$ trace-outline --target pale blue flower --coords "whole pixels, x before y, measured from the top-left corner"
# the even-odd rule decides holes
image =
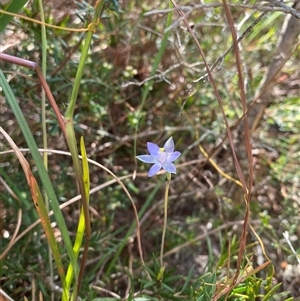
[[[176,160],[181,154],[180,152],[176,151],[174,153],[174,144],[173,139],[171,136],[164,145],[164,147],[162,148],[155,144],[147,141],[147,148],[150,154],[151,155],[144,155],[136,156],[137,159],[145,163],[149,163],[154,164],[150,169],[147,176],[151,177],[156,174],[163,168],[166,172],[176,174],[176,166],[172,162]]]

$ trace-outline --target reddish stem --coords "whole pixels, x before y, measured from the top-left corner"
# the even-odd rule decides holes
[[[66,137],[66,132],[65,123],[63,118],[58,107],[49,87],[46,81],[38,64],[35,62],[23,59],[3,53],[0,52],[0,60],[15,64],[35,70],[38,76],[40,82],[46,94],[52,108],[53,109],[59,124],[65,137]]]

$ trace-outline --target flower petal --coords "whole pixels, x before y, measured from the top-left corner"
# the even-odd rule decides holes
[[[176,166],[172,163],[166,163],[163,165],[163,169],[168,172],[171,173],[177,174],[176,173]]]
[[[166,142],[164,146],[165,151],[168,153],[172,153],[174,150],[174,142],[172,137],[170,137]]]
[[[147,142],[147,148],[149,152],[153,157],[157,157],[159,150],[159,146],[153,143],[149,142]]]
[[[157,160],[152,156],[150,155],[140,155],[135,157],[137,158],[137,159],[145,163],[156,163]]]
[[[162,165],[159,163],[155,163],[150,169],[148,173],[148,177],[152,177],[153,176],[161,169]]]
[[[170,163],[176,160],[181,154],[180,152],[176,151],[170,154],[168,154],[166,161],[168,163]]]
[[[167,160],[168,154],[166,152],[162,152],[160,150],[157,156],[157,161],[161,163],[162,164],[169,162]]]

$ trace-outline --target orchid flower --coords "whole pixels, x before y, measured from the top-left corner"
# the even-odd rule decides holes
[[[174,153],[174,142],[171,136],[166,142],[162,148],[155,144],[151,142],[147,142],[147,148],[150,154],[136,156],[137,159],[145,163],[149,163],[154,164],[147,173],[150,178],[156,174],[163,168],[166,172],[176,174],[176,166],[172,162],[176,160],[181,154],[180,152],[176,151]]]

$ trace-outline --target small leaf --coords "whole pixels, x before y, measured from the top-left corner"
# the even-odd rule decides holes
[[[156,278],[157,281],[161,281],[163,279],[164,275],[165,267],[161,267],[159,272]]]
[[[155,273],[148,267],[145,265],[145,268],[150,275],[155,279],[156,277]]]
[[[156,281],[150,281],[146,282],[143,288],[146,289],[144,288],[148,288],[156,284]]]
[[[167,290],[173,293],[176,291],[167,285],[168,284],[162,283],[162,286]]]
[[[184,284],[182,288],[181,293],[184,292],[187,287],[188,286],[191,279],[194,273],[194,271],[195,265],[193,265],[190,270],[188,276],[187,276]]]

